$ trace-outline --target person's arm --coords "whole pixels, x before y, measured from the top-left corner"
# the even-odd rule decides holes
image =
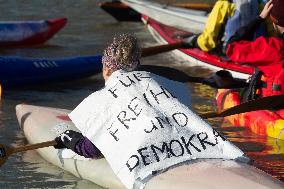
[[[282,45],[279,45],[279,39],[272,37],[266,37],[268,38],[260,37],[256,38],[254,41],[244,40],[249,34],[254,32],[250,30],[257,26],[260,22],[266,18],[269,14],[273,5],[271,0],[265,5],[265,6],[259,17],[255,20],[245,27],[247,29],[241,29],[237,32],[235,36],[232,37],[235,39],[231,39],[226,48],[226,55],[232,60],[236,62],[247,63],[253,64],[257,66],[272,64],[271,63],[281,59],[283,55],[278,52],[282,52]]]
[[[61,134],[57,137],[56,136],[55,140],[57,143],[57,145],[53,146],[57,149],[67,148],[70,149],[76,153],[87,158],[98,158],[102,156],[101,152],[100,151],[88,138],[84,136],[80,133],[72,130],[67,130]]]
[[[229,39],[227,44],[233,43],[233,42],[237,41],[241,41],[243,40],[248,41],[252,41],[254,37],[254,33],[257,29],[264,21],[264,19],[259,16],[258,17],[251,21],[249,24],[238,29],[234,35]]]
[[[80,139],[75,146],[75,152],[78,154],[87,158],[97,158],[102,157],[102,155],[100,151],[87,137],[84,137]]]
[[[254,34],[257,29],[264,21],[270,13],[272,6],[273,8],[272,0],[268,1],[270,2],[267,2],[262,11],[260,15],[249,23],[249,24],[238,29],[234,35],[229,39],[228,44],[232,43],[236,41],[241,41],[243,40],[248,41],[252,41],[254,37]]]

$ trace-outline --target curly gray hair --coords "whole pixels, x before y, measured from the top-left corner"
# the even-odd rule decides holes
[[[141,49],[138,43],[138,39],[131,34],[120,34],[122,35],[115,36],[112,43],[104,50],[104,54],[102,58],[102,62],[104,66],[114,71],[117,70],[121,69],[127,71],[132,71],[136,69],[139,64],[139,60],[141,56]]]

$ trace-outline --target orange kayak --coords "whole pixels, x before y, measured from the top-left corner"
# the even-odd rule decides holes
[[[266,110],[262,110],[242,113],[229,116],[225,117],[225,119],[235,126],[243,126],[249,128],[253,132],[257,134],[262,135],[284,140],[284,109],[275,111]],[[237,90],[223,89],[219,89],[216,96],[216,100],[217,106],[219,111],[235,106],[240,104],[240,94]]]

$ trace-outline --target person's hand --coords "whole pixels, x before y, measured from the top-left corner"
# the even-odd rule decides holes
[[[273,7],[272,0],[269,0],[265,5],[260,15],[259,16],[263,19],[264,19],[269,15],[272,8]]]
[[[58,144],[54,146],[54,148],[59,149],[66,148],[70,149],[74,151],[75,150],[75,146],[80,139],[84,137],[83,136],[81,133],[71,130],[67,130],[61,134],[57,137],[56,136],[55,140],[57,143]]]
[[[199,34],[192,34],[192,35],[187,37],[183,39],[183,48],[197,48],[197,40],[199,36]]]

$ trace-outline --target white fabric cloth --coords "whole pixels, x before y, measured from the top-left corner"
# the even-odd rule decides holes
[[[93,93],[78,105],[69,115],[72,120],[81,132],[91,140],[101,151],[118,177],[120,178],[127,188],[141,188],[146,181],[152,177],[152,173],[158,172],[179,163],[198,158],[215,158],[234,159],[242,156],[243,152],[227,141],[198,116],[189,109],[190,105],[190,94],[187,87],[181,83],[169,80],[151,73],[140,71],[130,72],[116,71],[111,76],[102,90]]]

